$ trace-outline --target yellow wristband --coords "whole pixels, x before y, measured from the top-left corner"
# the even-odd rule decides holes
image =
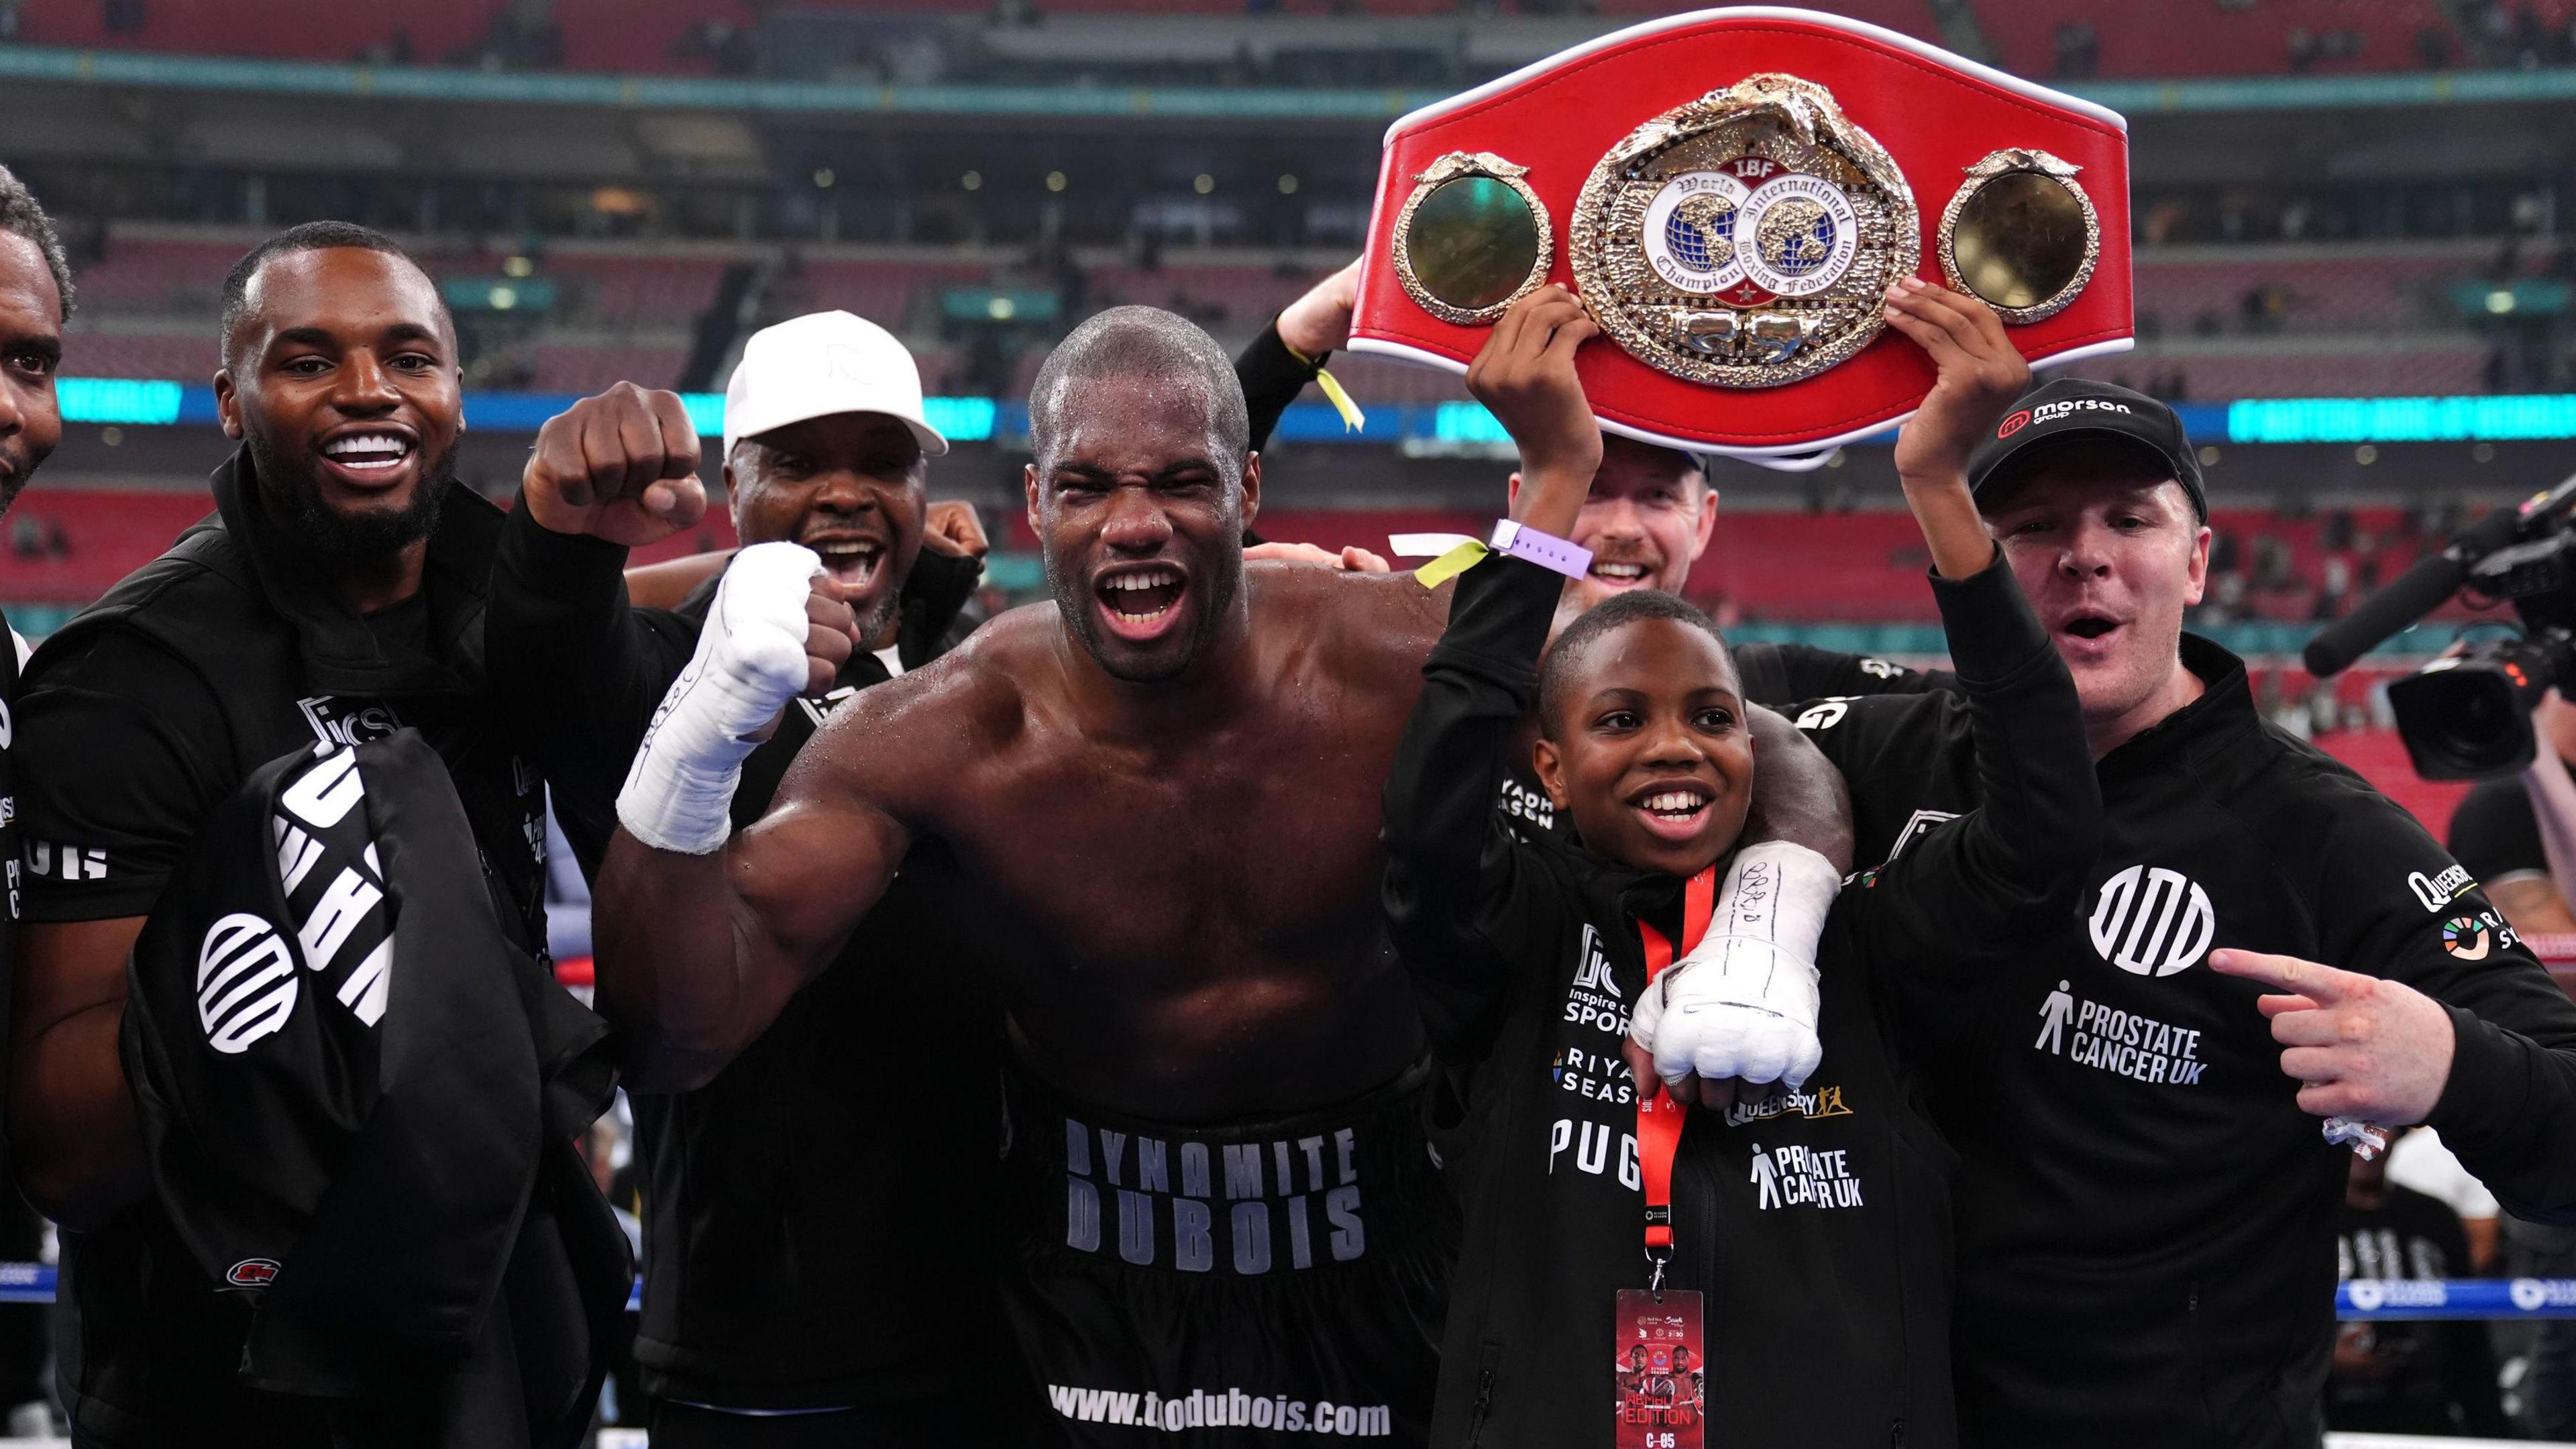
[[[1419,567],[1414,573],[1418,582],[1427,589],[1433,589],[1479,563],[1490,551],[1484,544],[1469,539]]]

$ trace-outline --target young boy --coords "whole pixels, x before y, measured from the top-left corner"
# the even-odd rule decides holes
[[[1538,668],[1563,578],[1519,556],[1489,556],[1465,571],[1386,791],[1387,914],[1439,1051],[1470,1078],[1468,1144],[1458,1170],[1469,1222],[1445,1335],[1435,1446],[1684,1449],[1724,1445],[1945,1446],[1950,1444],[1948,1153],[1913,1109],[1877,1014],[1872,973],[1973,972],[2070,919],[2099,826],[2099,800],[2071,681],[1978,518],[1963,479],[1909,498],[1931,547],[1937,595],[1987,770],[1983,809],[1913,841],[1899,860],[1843,892],[1822,938],[1821,1067],[1810,1079],[1783,1060],[1770,1096],[1707,1094],[1696,1112],[1634,1079],[1620,1052],[1627,1013],[1693,1011],[1730,969],[1724,927],[1701,948],[1722,864],[1736,844],[1756,768],[1737,674],[1707,616],[1666,594],[1623,595],[1571,624]],[[1524,444],[1517,523],[1544,536],[1571,531],[1599,446],[1572,362],[1593,324],[1541,295],[1516,335],[1508,318],[1469,382]],[[1540,714],[1535,773],[1582,843],[1516,836],[1490,808],[1533,694]],[[1952,393],[1924,411],[1934,428],[1992,389],[1945,376]],[[1754,952],[1760,971],[1795,970]],[[1771,867],[1738,859],[1731,877]]]

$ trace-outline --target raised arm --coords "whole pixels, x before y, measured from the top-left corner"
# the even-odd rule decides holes
[[[1545,932],[1544,915],[1563,908],[1548,890],[1522,888],[1521,846],[1494,807],[1504,780],[1510,777],[1563,582],[1561,575],[1519,558],[1491,557],[1470,568],[1457,582],[1446,629],[1423,666],[1424,683],[1384,791],[1384,836],[1390,856],[1382,895],[1393,939],[1410,973],[1432,1037],[1454,1061],[1478,1058],[1507,1006],[1514,946]],[[1546,533],[1566,533],[1598,467],[1601,441],[1572,374],[1572,353],[1597,329],[1569,294],[1551,288],[1517,307],[1497,324],[1469,375],[1469,387],[1496,409],[1523,445],[1525,481],[1514,510],[1518,520]]]
[[[1236,358],[1235,370],[1247,401],[1250,450],[1257,452],[1265,448],[1283,413],[1322,369],[1327,356],[1347,343],[1355,300],[1359,263],[1356,259],[1321,281],[1282,311]]]
[[[812,551],[786,542],[742,549],[725,573],[691,653],[640,731],[640,747],[617,748],[623,713],[574,730],[566,751],[579,764],[617,766],[625,778],[593,901],[599,1010],[620,1028],[631,1083],[652,1090],[701,1085],[764,1029],[800,985],[822,966],[890,880],[906,845],[902,829],[806,750],[768,818],[729,843],[730,809],[744,760],[795,695],[830,690],[855,646],[855,619]],[[573,542],[625,543],[666,524],[695,493],[696,439],[674,397],[621,387],[550,422],[527,475],[527,512],[534,523]],[[614,651],[629,634],[617,625],[623,591],[611,564],[587,586],[572,634],[590,648]],[[522,672],[539,646],[561,647],[539,618],[505,617],[496,647]],[[869,708],[836,712],[834,735],[881,720],[885,708],[872,697]],[[612,670],[628,705],[643,666],[629,659]],[[512,585],[531,597],[543,583],[520,578]]]
[[[2069,923],[2096,856],[2103,823],[2100,794],[2073,682],[1979,516],[1964,470],[1971,449],[2028,383],[2029,370],[1990,309],[1971,298],[1910,278],[1888,292],[1888,323],[1926,348],[1938,370],[1935,388],[1898,437],[1899,480],[1932,554],[1935,592],[1960,687],[1967,696],[1979,788],[1979,809],[1913,844],[1881,879],[1864,922],[1865,938],[1889,960],[1911,965],[1993,961]]]
[[[622,384],[549,420],[541,431],[496,556],[485,624],[486,669],[518,746],[536,761],[552,787],[555,809],[578,853],[592,865],[613,822],[614,795],[657,704],[692,651],[691,628],[665,610],[633,607],[621,576],[630,545],[651,541],[695,521],[705,507],[696,435],[676,395]]]
[[[706,1083],[763,1032],[800,988],[827,964],[893,878],[910,840],[900,822],[873,806],[847,778],[829,742],[862,727],[863,700],[896,689],[889,685],[844,705],[792,766],[771,812],[714,851],[697,853],[648,845],[620,825],[611,838],[593,895],[598,1010],[620,1031],[628,1086],[646,1090],[691,1090]]]
[[[1548,638],[1562,581],[1560,576],[1519,559],[1488,559],[1459,579],[1446,631],[1423,665],[1424,683],[1384,788],[1384,839],[1389,856],[1381,895],[1393,942],[1409,973],[1431,1037],[1453,1062],[1478,1059],[1508,1006],[1510,946],[1545,929],[1535,916],[1554,908],[1547,891],[1521,889],[1523,847],[1496,808],[1534,695],[1536,661]]]

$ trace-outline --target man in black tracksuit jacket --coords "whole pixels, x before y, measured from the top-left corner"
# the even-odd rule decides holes
[[[957,1406],[1010,1377],[1014,1360],[987,1267],[999,1110],[995,1078],[956,1067],[999,1049],[1000,1008],[953,950],[953,932],[900,879],[852,936],[843,957],[859,966],[822,973],[751,1047],[695,1091],[632,1093],[643,1170],[644,1302],[636,1344],[659,1442],[985,1442]],[[541,525],[535,511],[561,490],[537,463],[501,538],[492,609],[493,668],[522,706],[514,726],[549,773],[558,819],[588,871],[616,825],[615,797],[657,707],[690,660],[722,576],[706,578],[675,611],[629,607],[622,580],[625,546]],[[925,546],[919,444],[887,413],[849,411],[807,418],[737,440],[735,514],[746,544],[774,539],[884,543],[873,582],[891,595],[892,644],[854,650],[829,695],[790,706],[772,737],[749,756],[731,809],[738,828],[764,813],[787,768],[841,698],[931,661],[980,576],[980,561]],[[753,340],[738,378],[733,412],[756,406],[792,358]],[[899,346],[846,314],[817,315],[877,349]],[[890,469],[848,466],[896,448]],[[854,419],[873,431],[854,442],[837,431]],[[811,317],[771,330],[792,339]]]
[[[56,1335],[61,1393],[81,1445],[299,1444],[275,1397],[254,1394],[239,1378],[250,1307],[188,1252],[169,1205],[151,1193],[129,1085],[116,1053],[128,951],[205,822],[257,770],[284,754],[359,745],[413,728],[444,763],[471,833],[469,872],[487,888],[516,948],[542,963],[543,783],[503,738],[484,665],[485,595],[503,515],[453,478],[448,465],[460,419],[451,332],[432,283],[389,241],[352,227],[319,223],[282,234],[244,259],[224,397],[227,424],[245,443],[212,477],[214,513],[49,639],[27,667],[14,707],[27,852],[27,921],[18,971],[10,1131],[21,1181],[66,1226]],[[413,560],[407,592],[378,588],[388,558]],[[598,1206],[584,1182],[562,1213]],[[388,490],[411,500],[389,517],[380,502]]]
[[[1823,1065],[1803,1089],[1755,1106],[1692,1112],[1674,1168],[1675,1287],[1707,1292],[1709,1443],[1921,1446],[1951,1444],[1948,1324],[1950,1154],[1914,1110],[1910,1081],[1886,1045],[1891,994],[1952,989],[1998,968],[2069,916],[2080,881],[2065,856],[2099,827],[2071,683],[2004,567],[1935,584],[1966,692],[1923,696],[1947,724],[1984,741],[1983,809],[1838,902],[1821,947]],[[1387,788],[1389,922],[1442,1058],[1470,1072],[1473,1110],[1461,1192],[1471,1214],[1444,1346],[1437,1446],[1575,1446],[1611,1443],[1612,1290],[1644,1286],[1634,1085],[1620,1056],[1627,1012],[1647,981],[1637,920],[1679,939],[1680,879],[1621,867],[1547,832],[1516,833],[1490,804],[1515,763],[1562,578],[1518,559],[1492,558],[1465,573]]]
[[[2384,981],[2341,979],[2327,1011],[2292,1013],[2368,1039],[2367,1050],[2308,1035],[2289,1057],[2317,1079],[2350,1083],[2423,1055],[2414,1026],[2430,1014],[2449,1057],[2427,1120],[2515,1213],[2563,1218],[2576,1209],[2576,1013],[2475,886],[2413,818],[2334,760],[2261,720],[2239,659],[2194,636],[2156,665],[2156,626],[2177,630],[2183,585],[2135,563],[2150,534],[2180,531],[2175,559],[2206,558],[2205,504],[2188,444],[2170,410],[2126,390],[2068,379],[2031,391],[1990,434],[1970,467],[1980,505],[2084,690],[2106,820],[2076,923],[1963,990],[1911,993],[1896,1037],[1920,1072],[1930,1114],[1960,1154],[1957,1364],[1962,1441],[1973,1445],[2314,1445],[2331,1349],[2334,1235],[2349,1159],[2301,1100],[2251,981],[2211,968],[2213,951],[2279,953]],[[1902,860],[1984,799],[1984,747],[1945,698],[1900,695],[1790,707],[1852,784],[1859,861]],[[2183,674],[2182,704],[2109,719],[2095,708],[2125,658]]]

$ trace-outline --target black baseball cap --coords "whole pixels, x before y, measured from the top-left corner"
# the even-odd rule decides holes
[[[2183,486],[2202,522],[2208,519],[2208,504],[2195,453],[2176,412],[2163,402],[2132,390],[2103,382],[2068,377],[2051,380],[2019,397],[1971,456],[1966,470],[1970,486],[1981,507],[1995,501],[1986,496],[1989,483],[2002,476],[2008,481],[2019,472],[2005,466],[2033,451],[2068,439],[2106,437],[2122,439],[2145,449]]]

